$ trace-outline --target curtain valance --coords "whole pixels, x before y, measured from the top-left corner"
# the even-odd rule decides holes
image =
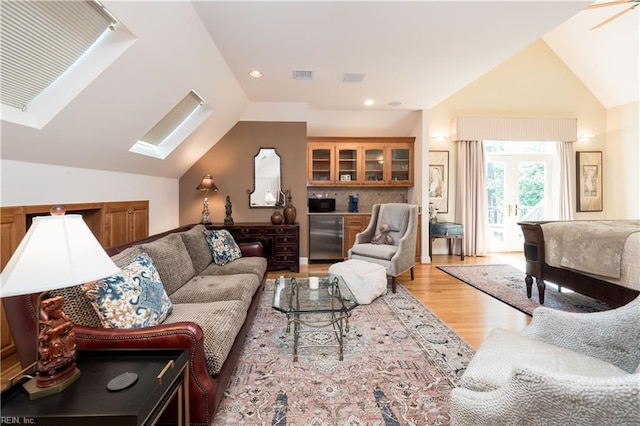
[[[575,142],[577,138],[577,118],[525,118],[503,117],[459,117],[454,119],[452,125],[451,140],[484,140],[507,141],[556,141]]]

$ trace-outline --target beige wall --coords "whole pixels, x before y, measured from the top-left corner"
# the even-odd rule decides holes
[[[637,103],[634,118],[631,107],[623,107],[615,111],[608,112],[592,94],[543,41],[537,41],[478,79],[429,111],[429,135],[451,134],[450,126],[453,119],[459,116],[555,117],[576,117],[578,121],[578,134],[593,134],[592,140],[574,143],[574,151],[603,151],[605,194],[603,212],[575,213],[575,219],[595,219],[620,217],[623,210],[628,218],[633,209],[625,204],[620,205],[625,194],[616,188],[626,188],[635,194],[635,210],[637,218],[638,171],[639,165],[637,160],[638,128]],[[450,162],[450,194],[455,194],[455,186],[457,147],[453,141],[431,143],[431,149],[447,149],[451,151]],[[635,146],[635,160],[628,160],[627,171],[618,170],[614,172],[615,164],[624,164],[625,152],[632,150]],[[453,209],[442,219],[453,220],[455,208],[455,196],[452,196]],[[635,181],[630,181],[635,172]],[[616,128],[608,130],[608,126]]]
[[[232,204],[232,216],[235,223],[250,222],[270,222],[270,217],[273,212],[273,208],[249,208],[249,197],[246,190],[253,190],[253,159],[261,147],[273,147],[281,157],[282,177],[282,188],[291,190],[294,205],[298,211],[296,220],[300,225],[300,257],[307,257],[306,177],[306,122],[270,122],[240,121],[213,147],[180,178],[179,189],[179,221],[181,225],[200,222],[204,194],[195,189],[200,182],[204,174],[210,173],[220,191],[209,194],[209,206],[212,222],[222,223],[225,216],[225,198],[229,194]]]

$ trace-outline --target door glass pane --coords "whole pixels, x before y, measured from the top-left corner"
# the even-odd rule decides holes
[[[391,152],[392,165],[391,178],[394,181],[409,181],[409,149],[392,149]]]
[[[489,161],[487,164],[487,177],[488,205],[490,238],[492,242],[504,242],[504,226],[505,214],[504,210],[505,198],[505,163],[500,161]]]
[[[365,149],[365,181],[383,181],[383,155],[384,153],[382,149]]]
[[[340,181],[354,181],[358,179],[357,172],[357,149],[338,149],[338,172]]]
[[[545,213],[545,184],[546,176],[545,163],[540,161],[530,162],[521,161],[519,164],[519,200],[517,216],[519,221],[534,221],[543,220]]]
[[[312,152],[312,172],[314,181],[330,181],[330,171],[331,163],[330,165],[331,149],[314,149]]]

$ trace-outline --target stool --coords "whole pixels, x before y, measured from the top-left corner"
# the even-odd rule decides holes
[[[341,276],[358,303],[361,304],[368,304],[381,295],[386,294],[387,290],[387,280],[385,267],[381,265],[357,259],[351,259],[331,265],[328,270],[329,277],[337,275]]]
[[[464,247],[463,242],[464,238],[463,225],[449,222],[443,222],[439,223],[429,223],[429,248],[428,253],[430,258],[432,258],[432,244],[434,239],[439,238],[443,238],[448,240],[448,251],[449,255],[453,255],[453,246],[456,240],[460,240],[460,256],[461,260],[464,260]]]

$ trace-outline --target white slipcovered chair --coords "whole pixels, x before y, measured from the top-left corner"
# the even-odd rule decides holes
[[[461,378],[461,386],[451,392],[451,425],[640,425],[640,296],[626,305],[613,310],[595,313],[571,313],[540,307],[534,311],[532,321],[522,332],[516,333],[500,329],[493,330],[480,347]]]
[[[356,234],[355,243],[348,253],[349,259],[357,259],[379,264],[385,267],[387,275],[392,277],[392,292],[396,292],[397,284],[396,277],[411,269],[411,279],[414,280],[413,268],[415,264],[417,233],[418,206],[402,203],[387,203],[373,205],[371,219],[368,226],[363,232]],[[371,244],[372,239],[379,231],[381,224],[389,224],[389,231],[393,244]]]

